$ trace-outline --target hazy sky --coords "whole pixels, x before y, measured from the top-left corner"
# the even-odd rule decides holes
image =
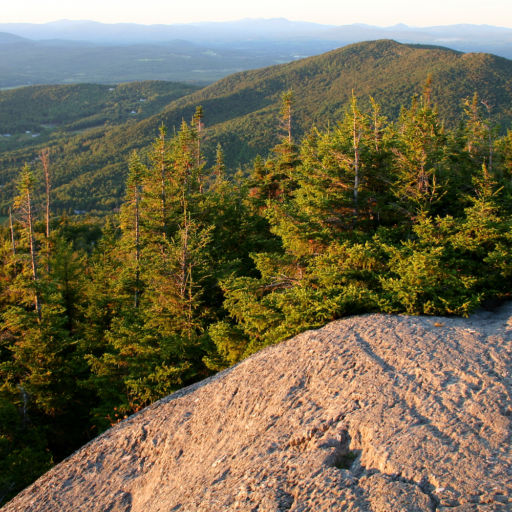
[[[25,22],[40,23],[62,19],[87,19],[111,23],[117,22],[158,23],[167,24],[212,21],[237,20],[243,18],[264,18],[283,17],[293,20],[311,21],[329,24],[367,23],[382,26],[392,25],[400,22],[415,26],[441,25],[459,23],[489,24],[512,28],[512,0],[431,0],[420,2],[416,0],[240,0],[115,0],[44,0],[9,0],[1,7],[0,22]]]

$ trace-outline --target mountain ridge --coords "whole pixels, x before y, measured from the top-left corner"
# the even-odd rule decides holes
[[[23,42],[29,41],[29,40],[23,37],[7,32],[0,32],[0,44],[9,44]]]
[[[31,40],[32,46],[25,45],[18,49],[16,59],[19,63],[18,67],[0,70],[4,81],[9,81],[6,86],[20,85],[20,79],[26,79],[21,85],[29,85],[33,83],[66,83],[70,75],[62,72],[53,75],[53,81],[48,81],[44,67],[26,77],[24,62],[38,55],[38,59],[45,59],[46,67],[60,68],[66,53],[66,42],[51,54],[41,55],[38,50],[44,46],[44,40],[66,40],[74,44],[102,46],[106,47],[103,51],[108,53],[108,46],[117,47],[117,54],[128,60],[122,49],[127,45],[143,46],[139,50],[148,54],[149,58],[162,58],[161,49],[177,39],[185,40],[224,54],[226,62],[230,62],[229,51],[241,50],[239,70],[274,64],[280,61],[290,62],[300,56],[317,55],[344,45],[376,39],[393,39],[403,43],[448,45],[455,50],[492,53],[512,59],[512,28],[485,25],[465,24],[425,27],[413,27],[402,24],[386,27],[357,23],[348,25],[331,25],[289,20],[284,18],[266,19],[255,18],[224,22],[205,22],[164,25],[160,24],[147,25],[132,23],[104,23],[87,20],[62,20],[43,24],[13,23],[0,24],[0,31],[10,32]],[[132,80],[160,79],[181,81],[202,79],[186,71],[165,76],[156,76],[153,69],[138,66]],[[234,67],[223,64],[217,71],[203,77],[205,81],[212,82],[235,71]],[[115,72],[115,64],[109,78],[96,72],[103,82],[121,82],[127,80],[126,73]]]
[[[80,38],[93,39],[102,33],[104,40],[115,40],[117,35],[118,40],[130,40],[130,28],[133,42],[138,37],[145,41],[163,41],[175,32],[189,34],[188,29],[192,30],[198,26],[208,29],[222,40],[231,40],[234,34],[238,36],[244,29],[247,37],[270,35],[274,37],[281,35],[303,37],[308,35],[318,37],[333,37],[332,30],[339,32],[362,29],[391,34],[404,33],[434,37],[432,33],[450,34],[455,31],[463,34],[467,38],[477,38],[488,32],[495,33],[512,37],[512,28],[485,24],[473,24],[469,23],[427,26],[411,26],[401,23],[390,26],[380,26],[363,23],[357,23],[337,25],[291,20],[284,18],[244,18],[244,19],[225,21],[204,21],[168,24],[159,23],[151,24],[140,24],[132,22],[107,23],[91,20],[75,20],[63,19],[40,24],[30,23],[0,23],[0,30],[11,31],[17,34],[34,39],[43,38],[54,38],[55,34],[72,36],[75,40]],[[194,38],[205,39],[205,34],[195,34]]]
[[[41,24],[0,23],[0,30],[27,38],[17,41],[11,39],[8,52],[0,47],[0,87],[8,87],[47,83],[81,83],[87,75],[88,81],[104,83],[117,83],[134,80],[163,80],[211,83],[236,71],[261,67],[320,54],[348,44],[379,39],[392,39],[405,44],[425,44],[449,46],[458,51],[491,53],[512,59],[512,29],[482,25],[457,25],[426,27],[411,27],[401,24],[389,27],[380,27],[364,24],[340,25],[324,25],[277,18],[273,19],[247,19],[235,21],[166,25],[161,24],[147,25],[132,23],[109,24],[84,20],[63,20]],[[179,58],[172,53],[180,53],[173,41],[186,41],[196,46],[198,51],[191,50]],[[204,53],[217,54],[215,59],[204,60]],[[160,66],[152,64],[159,61]]]
[[[294,89],[296,107],[293,113],[295,139],[300,139],[314,124],[321,128],[342,119],[353,89],[363,107],[367,108],[370,95],[382,104],[384,114],[395,119],[402,105],[408,105],[413,94],[421,92],[428,75],[432,75],[432,97],[439,107],[440,114],[449,122],[456,123],[462,111],[462,100],[476,92],[493,106],[493,119],[508,127],[512,119],[512,61],[500,57],[482,54],[464,54],[451,49],[406,45],[389,40],[351,44],[324,54],[290,63],[233,74],[192,94],[173,101],[159,113],[145,120],[109,130],[102,128],[94,136],[94,152],[85,149],[92,134],[84,134],[74,137],[71,144],[80,147],[81,161],[87,160],[87,172],[81,172],[78,161],[69,162],[58,148],[58,141],[49,143],[56,147],[54,164],[64,186],[76,196],[84,178],[99,182],[107,180],[110,184],[110,192],[116,199],[101,197],[109,209],[118,204],[122,191],[127,157],[132,150],[147,146],[155,137],[162,122],[170,129],[191,118],[197,105],[203,105],[205,115],[204,148],[210,161],[218,143],[223,146],[228,167],[233,170],[248,163],[258,154],[265,155],[279,140],[278,114],[281,94],[288,89]],[[16,152],[14,166],[23,165],[23,160],[30,161],[36,156],[35,147]],[[75,208],[86,210],[92,208],[89,196],[86,202],[74,201]],[[1,199],[5,209],[10,186],[7,186]],[[4,171],[3,184],[7,175],[15,176],[11,162],[8,171]],[[61,206],[69,207],[69,203],[60,202]],[[74,176],[69,180],[64,173]],[[109,148],[116,148],[115,155]]]

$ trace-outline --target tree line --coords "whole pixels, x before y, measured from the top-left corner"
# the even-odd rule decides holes
[[[292,92],[283,93],[280,121],[282,136],[267,158],[256,157],[249,172],[230,175],[225,168],[222,147],[218,147],[214,165],[208,168],[203,157],[203,111],[199,106],[190,122],[184,122],[171,136],[163,125],[151,147],[131,154],[123,204],[119,212],[106,218],[51,216],[51,153],[42,151],[38,168],[44,178],[42,187],[35,184],[34,169],[23,167],[7,223],[1,230],[0,260],[0,504],[83,443],[130,414],[176,390],[231,365],[263,347],[348,314],[368,312],[467,315],[477,308],[508,298],[512,268],[512,132],[500,137],[492,119],[492,106],[475,96],[465,101],[465,115],[457,127],[447,130],[431,99],[431,84],[427,82],[421,95],[414,97],[395,122],[390,122],[373,99],[367,112],[360,109],[355,94],[341,122],[322,131],[313,127],[299,144],[293,138],[294,101]]]

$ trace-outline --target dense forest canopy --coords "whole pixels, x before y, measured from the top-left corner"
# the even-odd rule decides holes
[[[205,156],[207,108],[197,107],[173,132],[162,124],[154,141],[129,155],[124,164],[126,177],[120,211],[101,216],[60,214],[54,206],[60,179],[56,148],[43,149],[16,174],[16,190],[6,203],[0,250],[0,504],[89,439],[125,417],[173,391],[231,365],[263,347],[345,315],[364,312],[465,315],[510,297],[512,266],[512,131],[499,130],[490,101],[475,94],[463,99],[459,122],[446,123],[435,101],[440,86],[431,77],[393,119],[373,96],[360,100],[355,89],[344,112],[331,125],[296,131],[296,118],[304,111],[295,91],[283,89],[274,122],[277,139],[267,158],[255,157],[244,172],[228,173],[222,146],[218,145],[211,163]],[[95,184],[111,194],[108,180]]]
[[[51,151],[42,151],[38,163],[23,168],[2,234],[0,288],[1,315],[0,324],[0,497],[7,499],[63,457],[102,430],[157,399],[229,365],[267,345],[348,314],[369,311],[467,315],[477,307],[510,297],[511,253],[512,132],[500,137],[485,102],[476,95],[466,100],[464,117],[455,129],[447,129],[432,101],[432,85],[428,80],[421,95],[402,110],[396,122],[390,122],[372,97],[369,109],[362,109],[354,95],[342,119],[327,130],[312,128],[299,145],[294,142],[293,119],[297,107],[291,91],[283,94],[279,124],[282,137],[267,159],[255,158],[249,176],[227,176],[222,148],[218,146],[214,166],[206,166],[202,145],[202,107],[171,136],[163,126],[148,151],[133,152],[127,163],[128,173],[121,213],[104,218],[51,214],[53,172]],[[43,169],[43,184],[35,184],[34,167]]]
[[[11,138],[29,131],[43,137],[50,134],[57,129],[69,135],[75,132],[92,127],[102,126],[106,123],[113,125],[122,124],[136,115],[138,119],[149,117],[159,112],[174,99],[194,92],[199,88],[188,83],[154,82],[135,82],[116,85],[85,84],[71,85],[33,86],[0,91],[0,132],[3,136],[1,143],[5,145],[10,143],[14,146]],[[23,142],[18,141],[17,147],[23,147]],[[5,133],[12,136],[6,138]]]

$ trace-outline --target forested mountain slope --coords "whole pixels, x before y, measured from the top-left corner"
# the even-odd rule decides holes
[[[370,94],[382,106],[384,114],[396,119],[402,105],[407,103],[414,92],[420,93],[427,76],[432,75],[432,95],[443,118],[456,123],[462,110],[462,100],[476,92],[494,107],[495,120],[508,124],[512,117],[512,61],[487,54],[464,54],[444,48],[401,44],[387,40],[382,40],[351,45],[322,55],[287,64],[232,75],[190,96],[180,99],[168,107],[159,117],[167,125],[174,125],[180,115],[190,116],[194,105],[200,104],[204,107],[207,120],[211,118],[214,125],[209,138],[221,140],[229,161],[234,164],[241,163],[272,146],[276,141],[278,126],[275,121],[279,106],[279,98],[283,91],[292,89],[295,97],[296,109],[294,113],[295,133],[299,137],[313,124],[323,127],[340,120],[351,99],[352,90],[364,106],[368,105]]]
[[[55,178],[56,207],[61,209],[108,210],[119,204],[126,172],[126,160],[131,150],[145,146],[156,137],[159,126],[163,123],[170,128],[181,125],[182,119],[190,120],[197,105],[205,107],[203,146],[210,159],[217,144],[221,143],[225,153],[227,166],[232,169],[251,160],[257,153],[264,154],[277,142],[279,98],[284,91],[293,89],[295,97],[294,134],[297,139],[313,124],[323,126],[340,121],[353,91],[363,106],[371,94],[381,105],[385,114],[396,118],[402,104],[409,103],[411,94],[421,91],[428,74],[432,75],[432,95],[442,116],[455,124],[462,109],[462,99],[472,96],[475,91],[490,105],[494,121],[506,124],[512,119],[512,61],[486,54],[464,54],[443,48],[400,44],[392,41],[382,40],[351,45],[322,55],[287,64],[232,75],[204,89],[172,102],[160,113],[138,123],[131,123],[115,128],[104,127],[53,142],[52,155]],[[12,181],[22,163],[36,159],[38,147],[1,154],[1,209],[5,209],[13,192]]]
[[[13,149],[31,145],[36,142],[46,142],[53,137],[64,137],[91,128],[120,125],[149,117],[158,113],[168,104],[179,97],[195,92],[199,87],[193,85],[173,82],[153,81],[133,82],[116,85],[86,84],[72,85],[31,86],[0,91],[0,150]]]

